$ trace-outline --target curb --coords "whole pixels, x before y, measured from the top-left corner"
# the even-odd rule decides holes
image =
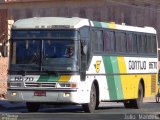
[[[143,99],[144,104],[146,102],[156,102],[155,97],[156,96],[151,96],[153,97],[147,97]]]

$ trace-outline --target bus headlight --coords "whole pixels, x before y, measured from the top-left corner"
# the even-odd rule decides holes
[[[19,83],[11,82],[7,84],[8,88],[15,87],[21,87],[21,83]]]
[[[77,88],[77,83],[58,83],[60,84],[56,87],[61,88]]]

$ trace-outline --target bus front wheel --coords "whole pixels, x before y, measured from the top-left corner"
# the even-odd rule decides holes
[[[26,101],[26,106],[28,110],[28,112],[37,112],[40,106],[40,104],[39,103],[27,102]]]
[[[90,95],[90,102],[82,105],[83,108],[85,112],[93,113],[95,111],[97,99],[96,93],[96,89],[94,84],[92,84]]]

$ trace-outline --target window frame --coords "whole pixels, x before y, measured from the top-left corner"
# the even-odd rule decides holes
[[[102,31],[103,35],[102,34],[103,40],[103,50],[98,52],[94,50],[93,46],[92,45],[92,50],[93,54],[98,55],[116,56],[134,56],[132,57],[136,56],[139,57],[139,56],[141,57],[154,56],[156,57],[158,53],[156,52],[152,53],[148,53],[147,49],[147,43],[148,39],[145,39],[145,36],[154,36],[156,38],[155,41],[156,45],[158,44],[157,42],[157,34],[148,33],[132,31],[118,30],[117,29],[103,28],[93,27],[92,30],[98,30]],[[104,40],[105,38],[104,33],[107,32],[114,32],[114,41],[115,39],[114,45],[114,49],[113,51],[109,51],[105,50],[105,40]],[[117,40],[116,35],[117,32],[121,33],[125,33],[125,47],[126,45],[125,51],[120,51],[122,52],[116,51],[116,41],[117,43],[116,38]],[[133,38],[132,43],[133,41],[132,46],[132,52],[129,52],[128,47],[128,42],[127,37],[129,34],[132,35]],[[139,46],[138,39],[138,35],[141,35],[142,41],[143,44],[146,45],[146,47],[145,45],[143,49],[142,47],[142,52],[139,52],[138,47]],[[93,41],[91,37],[91,42]],[[158,48],[154,49],[157,50],[157,49]]]

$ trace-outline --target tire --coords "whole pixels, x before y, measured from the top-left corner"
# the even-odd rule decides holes
[[[160,99],[158,95],[156,95],[156,103],[159,103],[159,99]]]
[[[94,84],[92,84],[90,95],[90,102],[86,104],[83,104],[82,106],[85,112],[92,113],[95,111],[96,105],[97,100],[96,89]]]
[[[138,93],[138,98],[136,99],[129,100],[124,102],[124,104],[125,108],[129,108],[140,109],[142,107],[143,101],[144,91],[141,83],[139,84]]]
[[[124,102],[124,107],[127,108],[133,108],[132,104],[132,100],[129,100]]]
[[[160,99],[160,94],[158,89],[158,92],[156,96],[156,102],[159,103]]]
[[[98,99],[97,100],[95,109],[98,110],[98,109],[100,103]]]
[[[28,112],[37,112],[39,110],[40,104],[39,103],[27,102],[26,101],[26,106],[28,110]]]

